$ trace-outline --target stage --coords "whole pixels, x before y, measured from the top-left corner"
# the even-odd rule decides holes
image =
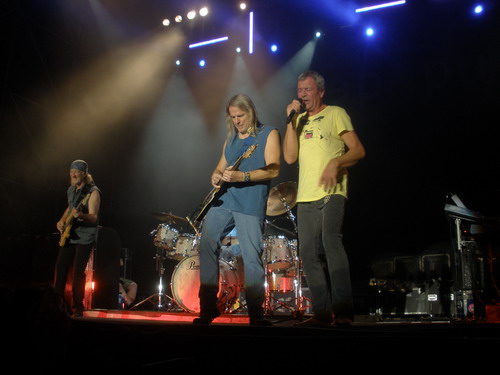
[[[489,355],[499,349],[500,325],[484,322],[437,320],[423,318],[389,319],[378,321],[372,316],[357,316],[352,325],[347,327],[307,328],[293,326],[299,321],[287,316],[268,317],[274,324],[269,327],[248,326],[248,316],[226,315],[217,318],[211,326],[197,326],[190,323],[196,315],[179,313],[167,314],[144,312],[89,311],[81,318],[72,320],[71,340],[68,349],[68,359],[74,363],[82,352],[99,369],[113,369],[128,372],[151,373],[158,371],[176,370],[185,373],[191,373],[208,371],[237,373],[310,373],[317,371],[341,371],[346,364],[353,369],[376,371],[406,370],[435,371],[442,369],[466,370],[478,366],[496,364],[497,358]]]
[[[453,319],[421,316],[385,317],[357,314],[351,326],[319,328],[307,328],[295,326],[301,319],[288,314],[268,316],[273,326],[250,326],[245,313],[224,314],[208,326],[193,325],[192,321],[198,314],[181,312],[115,310],[93,309],[84,311],[84,317],[72,318],[50,301],[51,290],[39,290],[39,309],[34,302],[29,311],[4,314],[3,325],[13,333],[11,344],[4,352],[5,363],[12,363],[17,369],[36,370],[42,373],[78,372],[89,374],[104,371],[143,374],[171,371],[182,373],[198,373],[208,371],[252,374],[287,372],[337,371],[342,366],[349,365],[351,369],[377,371],[467,371],[495,366],[498,360],[494,355],[499,350],[500,328],[496,306],[490,308],[486,319]]]

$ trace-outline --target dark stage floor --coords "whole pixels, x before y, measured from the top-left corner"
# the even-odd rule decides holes
[[[196,314],[146,311],[90,310],[81,318],[70,318],[62,314],[46,314],[18,316],[3,323],[13,331],[12,343],[4,352],[6,364],[11,362],[19,370],[32,368],[42,373],[100,373],[104,372],[144,374],[157,373],[203,373],[210,372],[235,374],[284,373],[311,373],[319,371],[332,373],[346,369],[367,370],[376,372],[411,371],[434,373],[441,371],[483,371],[497,366],[500,347],[500,324],[482,321],[418,318],[378,320],[371,316],[358,316],[350,327],[308,328],[296,327],[297,320],[285,315],[270,317],[274,324],[269,327],[248,326],[246,315],[231,314],[220,317],[211,326],[196,326],[190,323]]]

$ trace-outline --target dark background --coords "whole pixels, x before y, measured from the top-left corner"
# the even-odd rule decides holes
[[[225,134],[223,110],[229,96],[230,66],[222,55],[230,46],[216,46],[206,70],[187,64],[174,74],[171,60],[158,90],[151,86],[151,98],[141,101],[131,85],[113,93],[121,98],[132,95],[124,116],[117,116],[113,124],[95,121],[85,95],[109,77],[105,74],[87,77],[86,86],[78,86],[74,80],[101,58],[156,33],[169,32],[160,25],[163,14],[173,14],[178,6],[186,10],[190,2],[170,6],[168,1],[137,0],[115,1],[5,1],[0,6],[2,53],[0,60],[0,234],[2,282],[34,283],[51,281],[58,240],[54,225],[65,209],[68,167],[72,159],[85,159],[102,193],[101,225],[115,229],[130,254],[129,275],[139,283],[139,295],[146,296],[156,291],[155,250],[150,232],[161,223],[151,213],[164,211],[184,216],[193,210],[210,189],[209,176],[218,159]],[[447,193],[456,193],[469,208],[491,216],[499,216],[499,179],[498,126],[500,55],[498,4],[494,1],[485,1],[485,13],[478,18],[471,13],[472,1],[408,1],[406,6],[355,16],[351,9],[368,2],[326,1],[272,1],[253,1],[258,31],[254,56],[243,56],[254,85],[252,93],[263,121],[278,126],[284,135],[285,105],[293,98],[296,75],[287,76],[289,85],[273,87],[274,97],[254,95],[276,76],[319,27],[325,35],[318,40],[310,68],[324,74],[327,85],[326,102],[346,108],[367,151],[367,157],[350,171],[350,197],[345,224],[345,242],[350,256],[354,279],[364,283],[371,277],[370,262],[385,254],[418,254],[431,248],[448,248],[451,232],[444,210]],[[244,36],[244,19],[235,12],[234,1],[209,2],[219,12],[203,24],[186,32],[188,42],[218,34],[218,28]],[[97,3],[120,29],[119,35],[104,32],[94,10]],[[296,180],[296,166],[283,165],[281,176],[271,184]],[[370,24],[378,27],[374,38],[364,37],[364,26]],[[187,89],[172,89],[174,77],[182,76]],[[270,217],[279,227],[291,228],[288,218]],[[271,56],[266,46],[277,40],[281,53]],[[177,261],[167,261],[168,278]],[[109,76],[120,65],[107,66]],[[188,92],[192,101],[180,106]],[[198,113],[194,121],[188,116]]]

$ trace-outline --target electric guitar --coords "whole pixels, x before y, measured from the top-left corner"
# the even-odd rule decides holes
[[[78,211],[84,206],[86,205],[90,197],[92,192],[89,192],[80,202],[77,206],[72,209],[65,222],[63,231],[62,231],[59,243],[59,246],[62,247],[66,244],[67,239],[70,237],[70,233],[72,226],[74,218],[73,214]]]
[[[211,206],[223,192],[222,188],[225,182],[220,180],[219,187],[214,187],[197,208],[187,218],[191,225],[196,226],[204,217],[208,211]],[[233,170],[237,169],[243,160],[244,159],[249,158],[257,147],[257,144],[253,144],[239,157],[233,165]]]

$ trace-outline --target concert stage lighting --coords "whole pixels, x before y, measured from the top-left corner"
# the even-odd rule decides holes
[[[191,20],[195,18],[196,16],[196,11],[192,10],[187,13],[187,18]]]
[[[375,32],[373,28],[369,27],[368,27],[365,32],[367,36],[371,37],[372,36],[373,36]]]
[[[189,47],[190,49],[199,47],[203,46],[217,43],[226,41],[229,39],[226,35],[225,37],[218,38],[201,42],[190,44]]]
[[[162,22],[163,25],[165,26],[169,26],[170,24],[170,20],[168,19],[164,19]]]
[[[202,60],[199,61],[199,66],[201,67],[205,67],[206,63],[206,61],[202,59]]]
[[[206,7],[204,7],[199,10],[199,15],[203,17],[207,15],[208,15],[208,8]]]
[[[476,14],[480,14],[482,13],[484,9],[482,5],[478,4],[480,5],[476,5],[474,8],[474,13]]]
[[[276,44],[272,44],[274,45],[271,45],[270,49],[272,53],[273,51],[273,53],[277,52],[278,48]]]
[[[247,8],[247,4],[243,2],[242,1],[239,6],[241,10],[245,10]]]
[[[236,50],[237,53],[240,53],[241,52],[241,48],[239,47],[237,47]]]
[[[322,34],[321,35],[321,31],[320,33],[319,31],[315,33],[315,37],[318,38],[320,38]]]
[[[178,23],[182,22],[182,17],[181,15],[177,15],[175,18],[175,21]]]
[[[181,64],[181,61],[180,60],[176,60],[175,64],[178,66],[182,65]]]
[[[254,20],[254,16],[253,12],[250,12],[249,15],[249,54],[253,54],[254,49],[253,42],[253,36]]]
[[[404,5],[406,2],[405,0],[400,0],[402,1],[396,1],[385,3],[380,4],[366,7],[356,9],[356,13],[365,12],[379,9],[389,7],[400,5]]]

